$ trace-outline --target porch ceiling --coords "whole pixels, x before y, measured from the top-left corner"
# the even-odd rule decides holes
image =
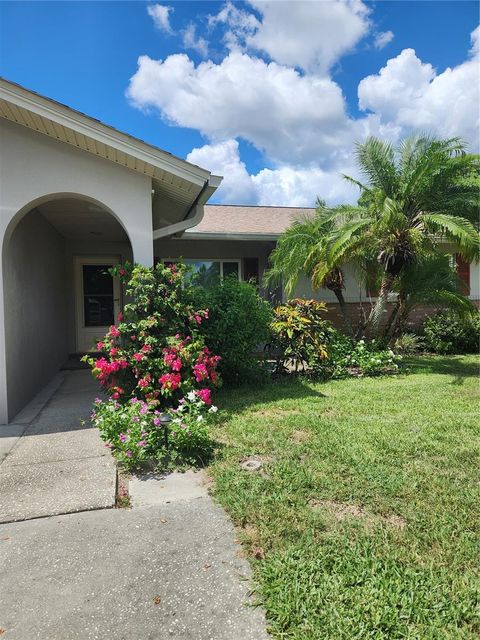
[[[167,223],[170,216],[176,221],[186,216],[205,184],[211,176],[210,172],[94,119],[57,102],[39,95],[20,86],[0,78],[0,116],[6,119],[97,156],[151,177],[155,200],[161,204],[163,209],[171,202],[176,210],[164,218]]]
[[[52,200],[37,207],[37,209],[43,216],[63,237],[73,240],[81,240],[117,242],[128,242],[128,237],[122,226],[111,214],[100,207],[85,200],[69,198],[65,198],[57,200]]]

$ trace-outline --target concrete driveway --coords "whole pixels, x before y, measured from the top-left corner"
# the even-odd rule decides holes
[[[108,451],[102,444],[96,431],[79,421],[88,417],[96,388],[86,370],[64,373],[50,391],[51,399],[37,399],[37,408],[44,406],[35,418],[27,412],[18,426],[21,436],[10,428],[9,450],[0,467],[0,503],[3,522],[0,526],[0,635],[7,640],[60,640],[87,639],[164,640],[263,640],[267,638],[263,610],[252,606],[249,566],[235,540],[235,531],[225,512],[213,502],[197,474],[135,478],[131,484],[133,509],[115,509],[115,467]]]

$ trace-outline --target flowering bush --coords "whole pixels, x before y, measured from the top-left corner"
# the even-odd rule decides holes
[[[328,346],[328,358],[325,362],[325,376],[339,378],[350,376],[369,376],[393,374],[398,373],[401,356],[396,354],[390,349],[385,349],[374,340],[368,342],[364,340],[355,341],[332,328],[329,335]]]
[[[189,394],[193,393],[203,403],[197,407],[206,413],[211,402],[211,389],[221,384],[217,370],[220,357],[211,353],[199,328],[209,317],[208,309],[198,309],[193,303],[192,289],[185,277],[186,267],[182,265],[167,266],[160,264],[153,268],[127,265],[113,267],[111,272],[114,277],[119,277],[126,286],[126,293],[130,301],[119,316],[117,324],[111,327],[105,337],[96,346],[100,356],[87,356],[83,359],[90,364],[93,373],[111,399],[103,406],[102,402],[96,404],[95,417],[102,434],[111,445],[119,458],[132,464],[152,456],[152,452],[161,445],[154,428],[159,413],[176,409]],[[130,420],[129,432],[125,427]]]
[[[217,413],[217,407],[211,405],[210,390],[190,391],[186,399],[181,399],[177,410],[170,410],[171,422],[167,425],[162,424],[159,410],[152,411],[146,402],[133,398],[126,404],[122,405],[116,400],[103,401],[97,397],[91,418],[94,425],[99,428],[101,437],[107,444],[118,461],[128,468],[138,467],[142,462],[160,459],[164,462],[167,455],[173,462],[194,463],[206,460],[213,451],[213,444],[209,435],[206,415]]]

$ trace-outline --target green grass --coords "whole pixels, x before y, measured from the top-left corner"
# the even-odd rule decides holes
[[[396,377],[343,380],[315,384],[296,380],[274,383],[260,388],[223,391],[218,401],[224,412],[224,421],[216,427],[216,437],[225,445],[211,468],[216,498],[224,505],[239,528],[239,536],[253,565],[258,598],[266,610],[269,629],[275,638],[302,640],[406,638],[424,640],[480,638],[479,596],[480,444],[478,358],[474,356],[416,358],[409,361],[410,373]],[[264,460],[262,472],[243,471],[238,462],[253,454]],[[332,502],[361,508],[359,514],[340,518]]]

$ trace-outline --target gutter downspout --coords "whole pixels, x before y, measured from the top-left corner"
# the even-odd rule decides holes
[[[187,229],[196,226],[203,219],[204,211],[204,205],[213,194],[220,184],[223,178],[220,176],[210,175],[204,184],[202,188],[182,221],[169,225],[153,231],[153,240],[183,233]]]

